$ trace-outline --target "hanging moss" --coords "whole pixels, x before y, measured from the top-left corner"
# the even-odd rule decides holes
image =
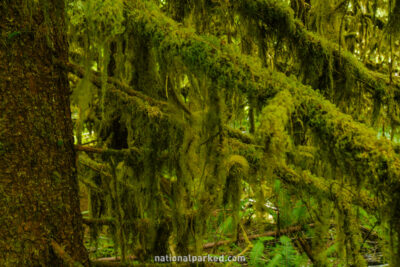
[[[300,22],[294,19],[291,9],[284,3],[277,1],[236,1],[231,3],[219,1],[187,1],[183,0],[159,4],[177,20],[186,25],[196,24],[196,34],[193,28],[185,28],[168,17],[153,3],[140,1],[125,4],[123,17],[119,10],[113,9],[105,16],[116,15],[117,29],[111,30],[105,21],[99,20],[100,29],[111,32],[112,40],[105,41],[101,32],[87,40],[86,52],[93,54],[93,47],[100,48],[98,56],[87,60],[89,68],[96,67],[100,74],[96,86],[102,89],[87,103],[76,101],[80,107],[93,105],[99,123],[97,133],[102,140],[99,144],[107,151],[95,159],[107,164],[97,165],[102,178],[100,183],[98,176],[92,180],[106,188],[107,211],[98,212],[103,204],[93,195],[92,216],[114,216],[116,224],[110,230],[123,255],[132,251],[143,262],[153,255],[168,253],[179,255],[202,253],[202,246],[213,211],[222,205],[231,208],[234,225],[238,225],[242,182],[246,181],[254,192],[257,212],[264,212],[266,197],[271,195],[272,182],[278,177],[285,185],[285,205],[293,195],[304,196],[318,202],[320,215],[317,222],[316,237],[321,241],[313,243],[320,266],[326,263],[325,248],[331,210],[358,204],[373,214],[379,206],[385,218],[395,220],[399,216],[389,208],[398,205],[398,160],[389,140],[377,140],[375,132],[344,114],[313,90],[299,81],[278,71],[283,70],[277,57],[267,64],[267,58],[272,53],[287,53],[297,69],[291,70],[300,76],[302,82],[318,89],[343,111],[354,116],[361,107],[374,105],[376,119],[382,116],[381,107],[390,102],[390,110],[397,110],[393,88],[385,84],[386,78],[369,71],[349,53],[339,52],[336,46],[315,34],[308,32]],[[347,214],[341,214],[338,230],[346,261],[362,265],[358,251],[352,252],[349,247],[359,247],[358,232],[348,226],[355,221],[352,209],[347,209]],[[212,36],[212,27],[218,28],[217,23],[225,22],[229,25],[233,20],[243,24],[249,35],[251,27],[257,26],[256,43],[261,47],[257,53],[251,44],[249,55],[242,55],[236,44],[242,40],[233,33],[236,26],[228,25],[221,36]],[[246,108],[249,104],[253,111],[262,111],[254,121],[250,135],[236,129],[235,123],[246,117]],[[98,20],[90,0],[86,7],[90,15],[88,27],[93,27]],[[288,218],[292,208],[289,204],[282,207],[282,216]],[[227,12],[217,13],[213,7],[224,5]],[[329,202],[341,202],[340,207],[332,207]],[[200,20],[211,13],[211,21]],[[379,203],[369,195],[374,194]],[[343,177],[339,185],[337,177]],[[353,189],[354,194],[345,194]],[[395,195],[389,200],[389,194]]]
[[[351,203],[362,207],[372,213],[376,211],[377,205],[376,201],[372,198],[368,196],[369,194],[366,190],[358,194],[350,195],[347,192],[352,190],[350,185],[340,185],[333,181],[327,181],[323,178],[317,177],[309,172],[305,171],[296,171],[287,166],[278,166],[274,172],[282,181],[296,191],[307,191],[309,194],[318,198],[326,198],[332,201],[337,201],[339,200],[345,203]]]
[[[238,228],[240,217],[239,219],[240,204],[242,192],[242,182],[248,173],[249,166],[247,161],[244,157],[237,155],[231,155],[228,159],[226,164],[228,171],[228,173],[223,191],[223,203],[225,207],[232,209],[232,223],[234,231],[233,236],[236,237],[237,235],[236,229]]]
[[[279,40],[283,38],[287,40],[287,45],[295,52],[296,60],[299,64],[299,72],[303,81],[307,84],[311,85],[316,89],[324,90],[324,95],[330,98],[344,110],[350,109],[349,107],[362,105],[365,107],[370,106],[374,106],[374,114],[371,118],[373,122],[377,121],[381,105],[385,101],[384,98],[387,93],[394,90],[387,85],[388,77],[381,77],[381,75],[370,71],[351,54],[347,52],[340,52],[337,46],[331,42],[306,30],[304,26],[298,21],[294,20],[291,10],[284,4],[279,4],[275,1],[238,1],[237,9],[244,19],[264,24],[271,29],[264,32],[264,35],[268,34],[278,36]],[[355,101],[352,104],[348,99],[355,99],[359,94],[354,90],[361,86],[366,94],[370,94],[370,100],[365,102]],[[351,113],[361,119],[359,112]],[[282,38],[278,35],[283,33],[285,34]],[[257,23],[252,23],[248,25],[257,25]],[[263,9],[263,13],[258,11]],[[367,113],[362,116],[368,116]]]
[[[400,2],[399,0],[395,0],[394,2],[393,9],[390,13],[389,20],[387,26],[388,29],[390,33],[396,36],[400,33],[399,27],[400,23]]]
[[[360,244],[362,241],[359,229],[353,226],[358,225],[357,220],[351,207],[347,205],[340,204],[340,202],[336,204],[339,205],[337,212],[338,213],[337,217],[338,223],[337,227],[338,233],[338,238],[337,238],[339,253],[342,257],[344,262],[350,265],[361,266],[367,266],[365,260],[362,256],[360,252]]]
[[[159,47],[159,51],[163,56],[164,63],[172,65],[171,60],[175,60],[180,57],[186,65],[191,71],[204,73],[212,79],[218,81],[219,86],[230,88],[237,85],[240,90],[246,91],[264,88],[260,83],[251,81],[262,81],[261,77],[267,74],[264,71],[258,68],[257,59],[255,63],[245,58],[235,58],[230,55],[228,51],[224,51],[224,47],[221,47],[219,43],[210,43],[209,40],[201,40],[192,33],[184,29],[178,29],[175,22],[165,17],[160,13],[153,11],[161,21],[156,20],[152,20],[148,10],[139,13],[131,12],[130,16],[130,20],[133,26],[136,27],[136,31],[144,36],[151,36],[153,42],[155,47]],[[233,63],[243,66],[239,68],[234,67]],[[170,25],[166,29],[163,25]],[[220,53],[221,49],[225,53]]]
[[[305,105],[308,119],[306,122],[321,139],[324,149],[328,149],[333,155],[333,159],[340,163],[341,168],[349,173],[354,179],[358,187],[364,186],[375,192],[385,204],[385,209],[381,211],[384,217],[390,220],[395,214],[390,207],[397,201],[398,197],[396,191],[398,187],[398,160],[389,141],[385,140],[377,140],[376,133],[361,124],[355,122],[347,115],[342,114],[334,107],[311,90],[303,88],[300,95],[295,93],[295,99],[302,99],[298,105]],[[389,189],[391,196],[389,200],[380,193],[382,189],[387,192]]]
[[[253,17],[257,18],[268,26],[269,30],[274,31],[275,34],[278,34],[282,37],[289,35],[289,36],[295,31],[296,27],[295,22],[293,18],[293,11],[286,3],[279,1],[255,1],[241,0],[235,2],[235,6],[237,9],[243,16],[248,18]]]

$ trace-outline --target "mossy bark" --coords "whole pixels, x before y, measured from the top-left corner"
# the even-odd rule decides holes
[[[0,266],[62,266],[66,264],[52,248],[52,243],[59,244],[73,261],[88,265],[88,256],[83,245],[83,236],[82,219],[80,213],[75,164],[75,154],[73,146],[73,129],[69,101],[69,88],[67,73],[54,65],[54,60],[67,61],[68,45],[66,41],[64,28],[64,0],[34,1],[18,0],[12,1],[6,0],[0,2],[0,26],[1,30],[0,49]]]

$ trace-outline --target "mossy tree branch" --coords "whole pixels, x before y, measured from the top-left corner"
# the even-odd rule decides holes
[[[280,165],[274,172],[278,178],[294,190],[297,191],[305,190],[310,195],[328,199],[335,202],[340,201],[353,204],[361,207],[372,214],[376,213],[378,210],[378,205],[376,200],[370,197],[367,191],[363,190],[359,192],[354,191],[354,188],[349,185],[341,185],[338,181],[325,179],[326,178],[317,177],[308,171],[298,171],[286,165]]]
[[[74,147],[76,151],[80,151],[90,153],[95,153],[113,155],[123,155],[127,154],[129,155],[133,152],[139,154],[140,156],[141,152],[140,149],[139,149],[135,147],[131,147],[127,149],[119,149],[121,150],[113,149],[107,149],[95,147],[78,145],[75,145]]]
[[[340,127],[340,122],[332,118],[345,117],[348,121],[349,126],[358,125],[356,128],[352,127],[350,132],[355,130],[355,134],[360,136],[362,142],[357,149],[351,151],[363,151],[368,150],[381,156],[383,155],[379,151],[381,145],[376,146],[377,151],[368,149],[370,141],[383,145],[392,159],[397,161],[396,157],[389,143],[382,140],[377,140],[375,133],[363,125],[355,123],[350,116],[345,115],[309,87],[302,85],[301,83],[276,72],[270,72],[256,65],[251,65],[247,64],[250,60],[257,61],[250,57],[233,57],[228,55],[226,47],[221,47],[206,41],[192,33],[178,27],[176,23],[159,12],[155,9],[149,8],[142,12],[137,11],[132,11],[129,16],[129,20],[134,28],[136,33],[151,38],[154,45],[166,54],[170,54],[173,58],[180,57],[188,67],[205,73],[213,79],[227,87],[239,84],[244,93],[250,88],[264,92],[268,91],[268,94],[273,95],[278,89],[287,88],[294,97],[294,102],[289,106],[294,107],[299,107],[304,101],[312,104],[320,110],[324,110],[325,117],[331,116],[330,121],[334,127]],[[369,171],[368,175],[373,174],[373,176],[380,175],[372,168],[364,168],[369,164],[373,165],[374,160],[365,159],[364,166],[360,168],[364,176]],[[339,139],[341,135],[334,135],[333,138]],[[293,31],[292,27],[288,20],[288,27]],[[349,161],[341,157],[340,161]],[[382,160],[378,160],[378,164],[383,164]],[[233,67],[235,62],[239,67]],[[397,173],[399,171],[396,167],[394,171]],[[316,115],[313,111],[309,115]],[[330,132],[325,129],[324,132]],[[346,152],[342,151],[341,155]],[[304,94],[300,92],[307,92]]]
[[[340,53],[337,45],[307,30],[304,26],[301,21],[295,19],[292,10],[283,3],[271,0],[241,0],[235,2],[237,10],[245,17],[250,20],[256,20],[267,26],[269,30],[281,35],[282,38],[288,39],[290,43],[294,44],[312,57],[311,53],[321,55],[333,55],[337,61],[342,63],[342,65],[349,65],[352,70],[352,74],[359,80],[365,83],[373,91],[386,90],[390,82],[389,77],[369,70],[350,53]],[[337,71],[341,72],[340,65]]]
[[[117,79],[112,77],[107,77],[107,82],[130,96],[139,98],[147,102],[152,105],[160,106],[161,107],[166,105],[168,103],[150,97],[139,91],[135,90],[129,86],[123,83]],[[86,74],[84,68],[76,64],[68,62],[69,63],[60,63],[58,64],[69,72],[79,77],[80,78],[84,78],[87,74],[92,84],[98,88],[102,88],[101,75],[99,72],[93,70]]]

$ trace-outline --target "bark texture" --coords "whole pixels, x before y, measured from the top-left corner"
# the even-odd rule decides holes
[[[73,130],[71,118],[69,97],[70,93],[66,71],[53,64],[57,61],[67,62],[68,56],[68,46],[65,35],[64,0],[1,0],[0,5],[0,187],[0,266],[62,266],[68,264],[63,261],[51,247],[55,241],[73,261],[88,265],[88,257],[83,244],[83,231],[79,203],[75,164],[75,154],[73,146]]]

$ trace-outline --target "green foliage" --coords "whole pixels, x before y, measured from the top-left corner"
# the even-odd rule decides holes
[[[268,266],[272,267],[277,266],[282,266],[295,267],[304,266],[307,262],[307,257],[298,253],[292,244],[291,239],[286,236],[281,236],[278,243],[275,246],[270,253],[266,254],[265,249],[264,242],[272,240],[269,238],[261,238],[256,241],[250,253],[249,254],[250,260],[249,262],[251,266]]]
[[[269,262],[267,266],[271,267],[278,266],[283,266],[294,267],[303,266],[307,263],[307,259],[304,255],[300,255],[293,246],[291,240],[291,239],[286,236],[281,236],[279,239],[279,244],[277,244],[275,248],[271,254],[272,258]]]
[[[251,266],[263,266],[264,264],[264,262],[263,257],[265,256],[264,253],[264,246],[263,241],[259,240],[254,244],[254,245],[249,255],[250,259],[249,264],[250,262]]]
[[[96,242],[96,247],[91,247],[91,245],[93,245],[88,242],[85,243],[86,246],[91,253],[90,257],[95,258],[100,258],[117,256],[119,251],[115,251],[115,247],[114,243],[111,239],[104,235],[99,235],[98,240],[97,244]]]

